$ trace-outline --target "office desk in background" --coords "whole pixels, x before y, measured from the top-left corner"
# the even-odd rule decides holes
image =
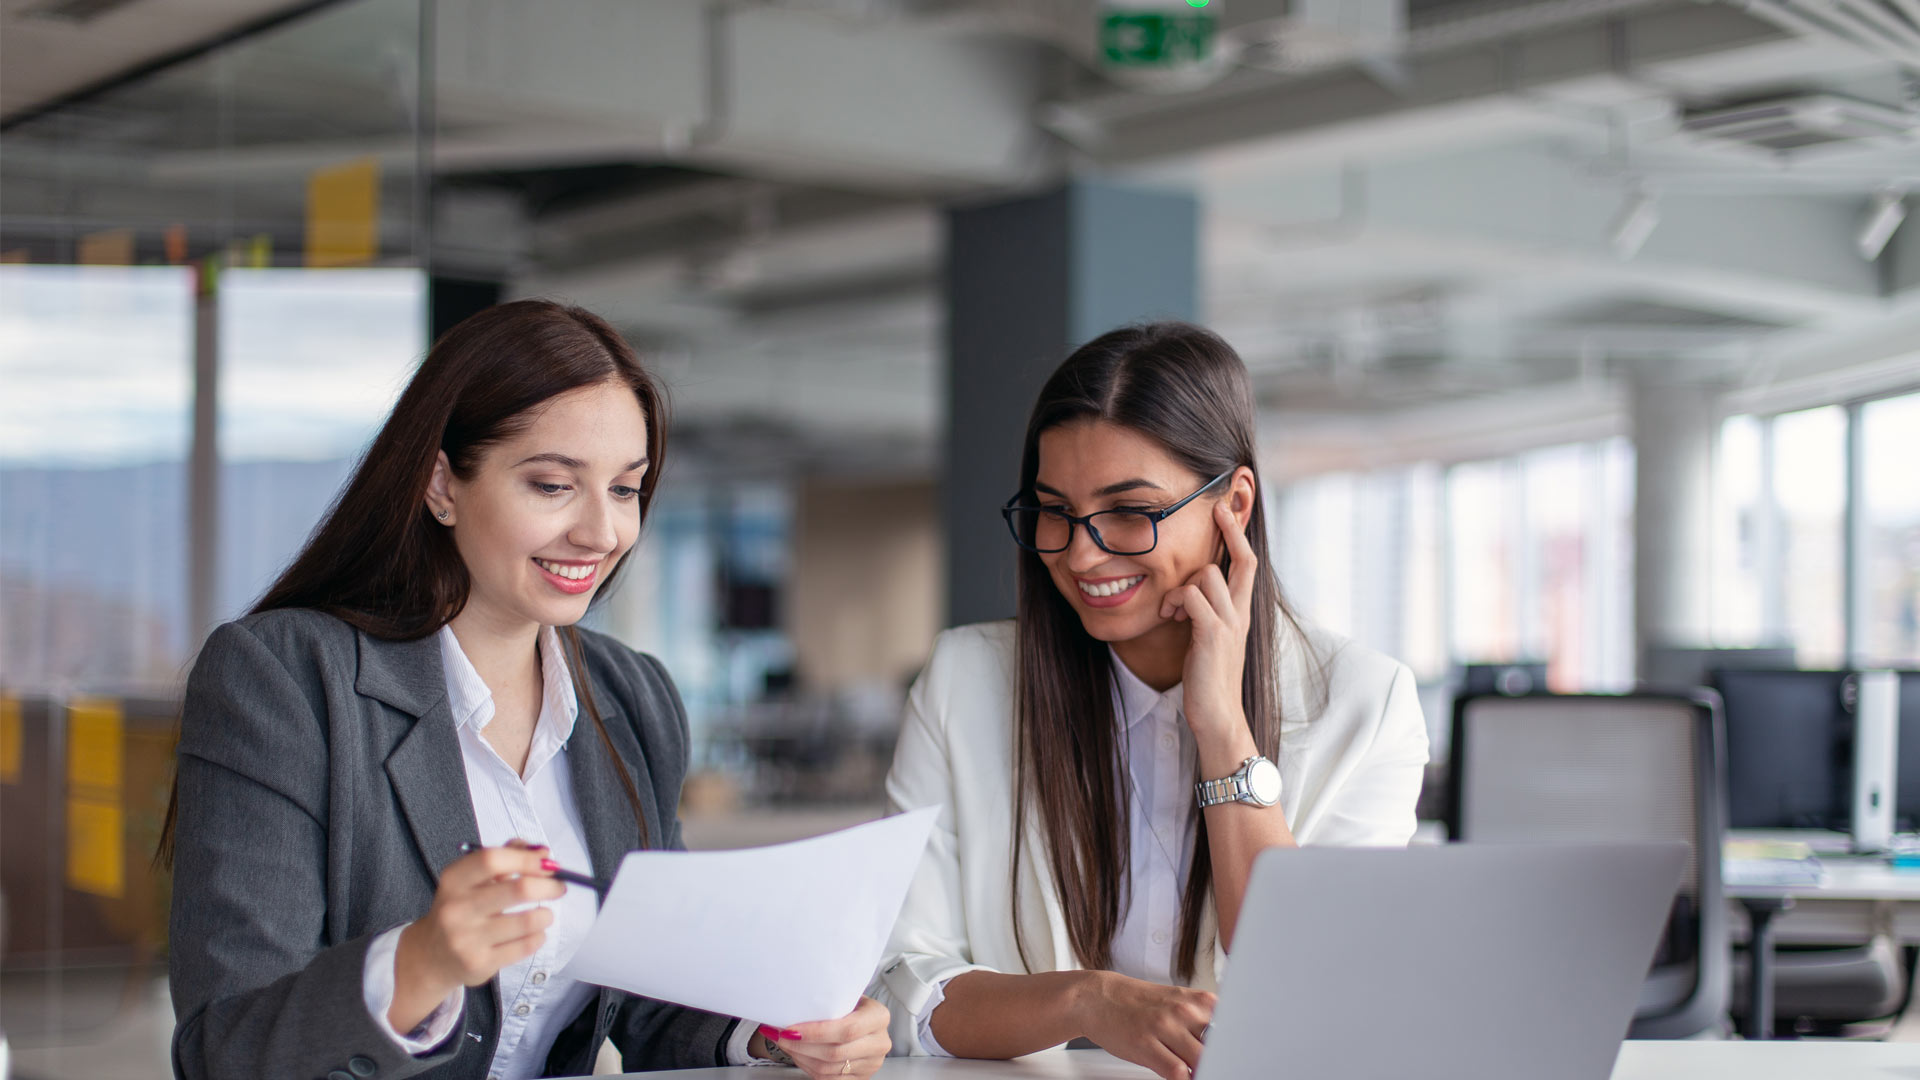
[[[1893,869],[1884,857],[1845,855],[1846,838],[1842,834],[1734,829],[1729,840],[1798,840],[1814,846],[1827,877],[1818,885],[1726,885],[1724,889],[1731,909],[1731,937],[1749,943],[1753,966],[1749,984],[1747,1035],[1759,1038],[1771,1037],[1774,947],[1780,944],[1858,945],[1884,933],[1899,944],[1920,944],[1920,871]]]
[[[1913,1080],[1920,1075],[1920,1046],[1894,1043],[1637,1041],[1625,1043],[1609,1080]],[[1005,1062],[933,1058],[898,1058],[887,1061],[875,1080],[1153,1080],[1153,1073],[1097,1050],[1068,1051],[1057,1049]],[[768,1074],[737,1067],[626,1075],[654,1080],[763,1080]],[[1274,1076],[1286,1076],[1284,1047],[1275,1047]]]

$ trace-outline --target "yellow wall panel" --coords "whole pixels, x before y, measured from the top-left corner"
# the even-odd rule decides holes
[[[367,158],[312,173],[307,184],[306,265],[312,268],[370,264],[378,256],[379,192],[380,170],[377,159]]]
[[[21,779],[24,753],[23,748],[24,737],[21,704],[17,696],[0,694],[0,782],[17,783]]]
[[[123,712],[120,702],[109,699],[74,698],[68,705],[68,782],[81,794],[103,801],[119,802],[123,778]]]
[[[83,798],[69,798],[67,808],[68,845],[67,878],[69,886],[77,890],[116,899],[125,895],[124,815],[120,806]]]

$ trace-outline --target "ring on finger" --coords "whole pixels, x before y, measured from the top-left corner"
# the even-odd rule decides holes
[[[843,1067],[840,1071],[840,1075],[850,1075],[853,1062],[851,1058],[843,1062]]]

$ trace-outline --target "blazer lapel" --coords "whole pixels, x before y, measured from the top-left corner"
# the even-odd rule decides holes
[[[409,642],[386,641],[359,633],[359,667],[355,689],[416,719],[386,760],[385,769],[417,847],[437,885],[441,868],[461,857],[460,844],[480,842],[458,736],[447,695],[438,642],[433,636]]]
[[[643,845],[639,827],[618,770],[595,723],[582,700],[572,734],[568,740],[566,754],[576,802],[596,876],[612,877],[627,853]],[[594,689],[594,702],[601,707],[603,717],[613,718],[607,710],[613,699],[597,685]],[[637,762],[626,762],[629,778],[638,777]],[[646,838],[647,847],[656,845],[653,834]],[[643,800],[649,792],[641,790]]]

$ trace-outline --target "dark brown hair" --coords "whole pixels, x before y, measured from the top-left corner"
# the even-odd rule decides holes
[[[1129,818],[1132,803],[1114,717],[1112,657],[1106,644],[1092,637],[1035,552],[1018,549],[1015,821],[1013,835],[1015,866],[1021,858],[1028,812],[1038,813],[1073,949],[1083,967],[1108,968],[1130,887]],[[1246,536],[1256,553],[1267,551],[1266,524],[1258,489],[1253,394],[1244,364],[1228,343],[1208,330],[1181,322],[1162,322],[1113,330],[1078,348],[1057,368],[1038,395],[1025,434],[1019,489],[1024,501],[1034,499],[1041,433],[1083,419],[1110,422],[1148,437],[1203,480],[1243,466],[1255,470],[1256,495]],[[1277,761],[1280,723],[1277,669],[1280,624],[1296,625],[1266,559],[1257,568],[1243,678],[1242,705],[1260,752]],[[1199,818],[1182,906],[1176,974],[1191,981],[1203,912],[1211,890],[1211,862],[1203,817]],[[1014,875],[1016,945],[1027,956],[1018,916],[1019,874]]]
[[[252,613],[306,607],[333,615],[376,638],[409,642],[435,633],[462,611],[470,595],[471,579],[448,529],[435,521],[424,500],[439,452],[444,451],[456,476],[470,479],[487,449],[524,431],[547,401],[570,391],[615,380],[634,391],[646,419],[648,466],[637,497],[643,519],[656,490],[664,460],[667,419],[663,393],[630,347],[608,323],[584,309],[541,300],[522,300],[487,308],[451,328],[430,350],[357,467],[296,558],[252,608]],[[646,843],[647,820],[636,785],[613,747],[594,699],[577,627],[559,630],[577,697],[612,758]],[[156,861],[170,864],[177,803],[177,780]],[[624,558],[603,579],[594,600],[608,596],[625,562]]]

